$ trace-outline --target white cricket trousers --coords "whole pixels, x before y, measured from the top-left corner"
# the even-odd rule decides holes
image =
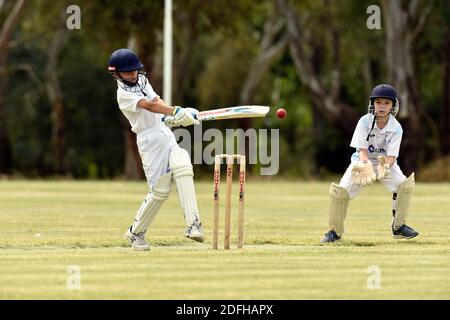
[[[159,127],[147,129],[137,134],[137,144],[140,156],[141,156],[143,167],[149,188],[151,189],[155,185],[159,178],[169,172],[169,153],[178,148],[180,148],[177,143],[173,133],[169,128],[164,125]]]
[[[406,180],[406,176],[402,172],[400,168],[397,163],[393,163],[395,164],[390,168],[390,173],[384,178],[382,182],[386,189],[392,192],[397,192],[399,185]],[[350,197],[350,199],[354,199],[360,192],[363,187],[352,183],[351,175],[352,167],[357,162],[352,162],[347,169],[340,181],[339,185],[347,190]],[[375,172],[377,172],[376,162],[372,161],[374,168]]]

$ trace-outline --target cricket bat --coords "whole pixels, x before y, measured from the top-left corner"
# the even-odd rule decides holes
[[[199,112],[195,117],[196,119],[200,121],[221,120],[242,118],[265,117],[270,110],[270,106],[252,105],[245,105],[241,106],[228,107],[217,109],[213,109]],[[165,120],[165,115],[162,119],[163,123]]]
[[[241,118],[264,117],[266,116],[270,109],[271,108],[267,106],[253,105],[246,105],[244,106],[238,106],[216,109],[208,110],[199,112],[196,117],[199,121],[220,120]]]

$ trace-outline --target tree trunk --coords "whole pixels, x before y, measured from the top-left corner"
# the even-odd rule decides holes
[[[143,179],[145,176],[143,169],[141,160],[136,142],[136,134],[130,130],[130,126],[128,122],[124,116],[121,119],[125,144],[125,151],[124,174],[127,179]]]
[[[444,77],[443,81],[440,117],[440,131],[441,151],[442,155],[450,155],[450,54],[449,56],[450,48],[450,29],[448,26],[447,33],[445,41],[444,50]]]
[[[371,64],[371,60],[369,54],[368,44],[366,43],[362,49],[364,50],[364,56],[366,57],[363,62],[362,72],[363,76],[365,92],[371,92],[374,86],[373,76],[373,72]]]
[[[172,103],[178,105],[183,105],[187,103],[188,94],[191,93],[189,87],[192,82],[192,75],[189,68],[192,60],[192,53],[197,39],[197,35],[195,25],[197,17],[196,14],[190,11],[180,12],[175,16],[175,25],[182,26],[177,33],[177,37],[174,38],[173,49],[174,54],[173,59],[173,78]]]
[[[337,50],[339,50],[339,35],[335,29],[330,31],[333,36],[333,46],[335,51],[333,54],[333,67],[330,87],[327,90],[322,80],[313,65],[313,56],[306,52],[315,52],[314,44],[309,42],[304,34],[305,30],[301,25],[301,18],[296,14],[294,9],[289,5],[287,0],[277,0],[277,4],[280,11],[286,20],[290,53],[295,65],[298,76],[303,85],[310,91],[313,104],[323,115],[327,121],[338,128],[346,134],[350,136],[353,132],[359,116],[355,110],[347,104],[339,100],[339,93],[341,85],[340,80],[339,60]]]
[[[287,44],[287,36],[283,35],[277,42],[277,36],[284,24],[275,12],[276,7],[272,7],[269,17],[263,28],[258,54],[250,68],[240,94],[240,103],[243,105],[251,104],[259,84],[262,78],[276,58],[280,56],[286,48]]]
[[[6,56],[7,52],[3,52],[3,50],[0,50],[0,174],[10,174],[12,171],[12,150],[10,141],[6,125],[5,103],[6,87],[7,78],[6,77],[6,71],[5,69],[7,57]]]
[[[57,72],[58,58],[63,46],[66,31],[65,26],[57,31],[49,47],[47,55],[48,59],[45,71],[45,85],[49,99],[51,103],[52,107],[51,121],[52,125],[52,144],[55,173],[62,175],[67,174],[68,168],[66,158],[66,146],[65,123],[64,116],[63,97]]]
[[[418,34],[422,29],[429,11],[429,7],[424,10],[420,9],[418,0],[408,2],[406,6],[402,6],[402,2],[397,0],[383,0],[383,13],[386,29],[386,51],[388,70],[388,80],[397,90],[399,94],[400,106],[400,110],[398,116],[403,126],[404,131],[401,152],[406,155],[415,155],[409,156],[401,157],[402,164],[406,175],[414,171],[418,170],[423,158],[422,146],[423,142],[420,117],[422,112],[419,86],[416,75],[416,71],[413,64],[414,59],[413,48]]]
[[[12,160],[12,151],[11,144],[6,125],[5,100],[7,89],[6,87],[8,82],[6,69],[8,60],[8,46],[11,34],[25,5],[25,0],[18,0],[4,22],[0,31],[0,174],[11,174],[13,165]]]
[[[271,10],[269,13],[269,18],[265,24],[263,30],[261,37],[258,53],[253,63],[250,67],[240,93],[240,105],[247,105],[254,104],[254,97],[257,91],[257,89],[264,75],[277,57],[279,57],[287,47],[287,36],[283,35],[278,41],[277,37],[284,23],[277,14],[275,6],[272,6]],[[251,127],[251,120],[247,118],[239,119],[239,127],[245,131]],[[245,155],[249,158],[249,141],[245,140]]]

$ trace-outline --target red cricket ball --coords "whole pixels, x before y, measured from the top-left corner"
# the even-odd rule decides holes
[[[276,112],[276,116],[280,119],[282,119],[286,117],[287,115],[287,111],[283,108],[279,108]]]

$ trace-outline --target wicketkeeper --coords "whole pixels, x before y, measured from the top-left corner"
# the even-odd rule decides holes
[[[377,180],[383,183],[388,190],[393,193],[393,212],[392,231],[394,238],[399,239],[405,238],[410,239],[416,237],[419,233],[405,224],[409,209],[411,196],[415,184],[413,172],[407,179],[396,162],[398,156],[403,132],[401,125],[395,118],[399,110],[399,103],[396,90],[390,85],[383,84],[375,87],[370,95],[368,113],[360,119],[354,132],[350,146],[356,148],[356,152],[351,156],[351,163],[341,179],[339,185],[332,183],[329,192],[330,197],[329,220],[329,230],[321,241],[321,243],[333,242],[341,239],[344,233],[344,222],[346,215],[349,201],[355,198],[364,186],[371,185]]]
[[[125,236],[135,250],[149,250],[150,247],[144,236],[150,224],[170,194],[172,178],[175,181],[187,228],[185,236],[196,241],[203,242],[204,238],[197,204],[193,178],[193,170],[189,153],[178,146],[174,134],[166,125],[175,126],[187,126],[200,123],[194,118],[198,110],[194,109],[168,106],[155,92],[147,79],[143,70],[143,65],[135,53],[127,49],[118,49],[110,56],[108,69],[118,84],[117,93],[118,106],[131,125],[131,130],[137,135],[137,143],[149,189],[148,193],[137,212],[134,222],[127,230]],[[165,116],[165,123],[161,120]]]

